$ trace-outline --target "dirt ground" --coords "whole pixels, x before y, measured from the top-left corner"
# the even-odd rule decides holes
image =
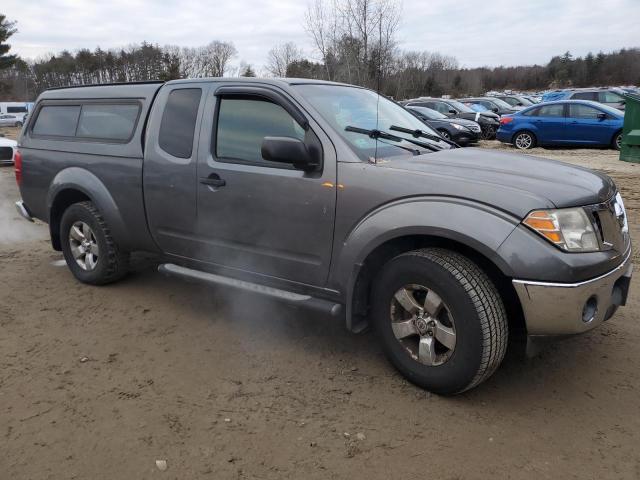
[[[532,361],[509,356],[496,374],[479,388],[455,398],[441,398],[418,389],[401,378],[386,361],[371,334],[349,335],[341,322],[226,289],[207,289],[158,275],[153,258],[136,257],[134,273],[121,283],[99,288],[78,284],[49,245],[45,224],[30,225],[16,216],[12,203],[18,196],[11,168],[0,168],[0,479],[190,479],[194,478],[321,479],[333,478],[406,479],[640,479],[640,302],[640,281],[633,282],[628,306],[596,331],[557,343]],[[639,245],[640,166],[618,162],[615,152],[603,150],[536,150],[532,153],[600,169],[615,177],[627,202],[635,241]],[[156,460],[167,460],[165,472],[156,467]],[[492,141],[483,147],[505,148]]]

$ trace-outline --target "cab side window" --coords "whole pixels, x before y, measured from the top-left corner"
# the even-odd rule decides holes
[[[260,97],[239,97],[229,98],[221,97],[219,103],[215,151],[216,156],[220,161],[224,161],[283,167],[278,163],[264,160],[261,153],[263,139],[268,136],[287,137],[295,138],[304,141],[306,132],[287,111],[279,105]]]

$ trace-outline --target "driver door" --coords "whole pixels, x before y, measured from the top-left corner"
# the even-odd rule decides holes
[[[198,259],[237,270],[318,286],[325,285],[329,270],[336,204],[336,155],[331,141],[310,117],[307,129],[291,114],[297,106],[282,93],[266,87],[243,87],[234,92],[227,87],[220,88],[208,98],[202,132],[213,132],[201,137],[197,170],[197,234],[199,246]],[[322,146],[323,164],[320,171],[308,172],[295,169],[293,165],[267,161],[262,157],[261,148],[263,138],[268,136],[289,137]]]

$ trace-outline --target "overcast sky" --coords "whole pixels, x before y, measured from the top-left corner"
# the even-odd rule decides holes
[[[288,41],[296,42],[310,58],[316,55],[301,23],[309,0],[178,0],[2,0],[0,10],[11,20],[17,20],[19,32],[10,39],[13,53],[32,58],[64,49],[74,50],[84,47],[92,49],[99,46],[105,49],[146,41],[163,45],[198,46],[215,39],[234,42],[239,54],[234,63],[245,61],[260,69],[272,45]],[[399,47],[405,50],[427,50],[457,57],[461,65],[469,67],[545,63],[553,56],[569,50],[575,55],[640,46],[640,0],[483,0],[403,0],[402,5],[402,18],[398,37]]]

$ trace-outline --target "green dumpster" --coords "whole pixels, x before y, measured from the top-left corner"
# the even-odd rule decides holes
[[[623,135],[620,150],[620,160],[631,162],[640,163],[640,95],[628,93],[624,94],[625,100],[625,113],[623,129]]]

